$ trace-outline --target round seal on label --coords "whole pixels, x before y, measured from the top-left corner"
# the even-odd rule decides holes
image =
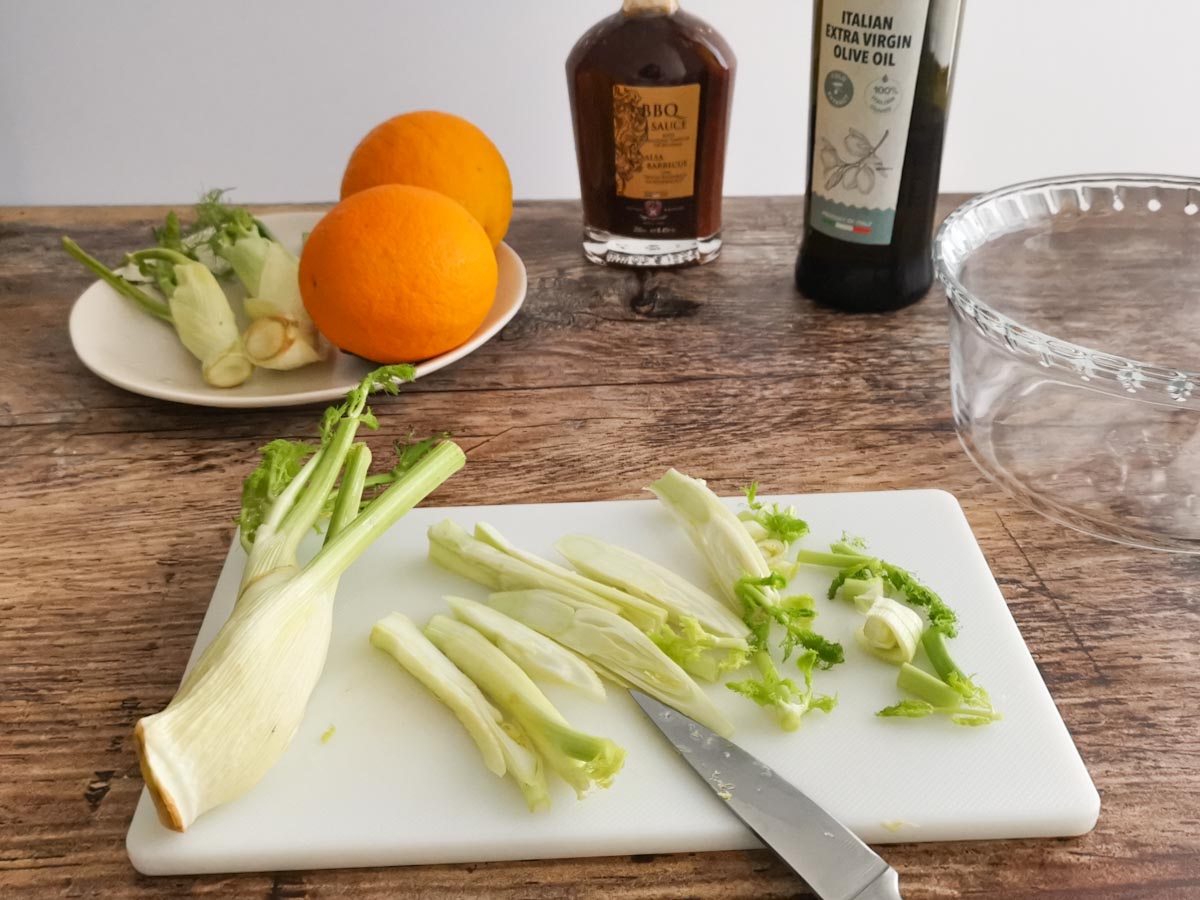
[[[826,76],[824,83],[824,94],[831,105],[838,108],[846,106],[854,96],[854,85],[847,74],[839,70],[831,70]]]
[[[871,110],[877,113],[888,113],[892,111],[898,106],[902,93],[900,85],[885,74],[880,78],[870,84],[867,89],[867,99]]]

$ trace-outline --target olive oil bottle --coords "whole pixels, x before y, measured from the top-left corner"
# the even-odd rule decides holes
[[[850,311],[886,311],[913,303],[926,293],[932,281],[931,240],[953,69],[965,0],[815,0],[807,182],[803,236],[795,273],[798,290],[822,304]]]

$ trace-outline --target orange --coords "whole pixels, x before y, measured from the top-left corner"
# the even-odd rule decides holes
[[[387,183],[410,184],[438,191],[461,203],[482,225],[494,246],[498,245],[507,232],[512,213],[512,183],[505,161],[495,146],[479,128],[462,118],[442,112],[418,111],[396,116],[375,127],[355,148],[347,165],[341,185],[341,199],[368,188]]]
[[[483,321],[493,301],[499,276],[493,246],[479,223],[459,203],[439,193],[415,186],[383,185],[358,192],[341,201],[316,224],[303,247],[299,271],[302,299],[317,328],[337,347],[379,363],[415,362],[443,353],[465,342]]]

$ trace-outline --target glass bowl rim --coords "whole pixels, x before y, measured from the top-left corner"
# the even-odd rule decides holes
[[[1144,399],[1180,407],[1200,406],[1200,372],[1167,367],[1097,350],[1023,325],[1012,317],[1000,312],[965,287],[948,260],[948,243],[966,219],[982,208],[1021,193],[1054,188],[1079,191],[1090,186],[1107,187],[1115,193],[1122,187],[1146,187],[1183,188],[1195,193],[1194,203],[1200,202],[1200,179],[1183,176],[1128,173],[1095,173],[1038,179],[1017,183],[979,194],[960,205],[946,217],[936,233],[932,254],[937,279],[943,285],[952,308],[972,323],[983,337],[1015,354],[1032,358],[1045,367],[1066,370],[1085,383],[1114,383],[1125,396],[1135,396],[1146,390],[1162,390],[1166,396],[1148,396]]]

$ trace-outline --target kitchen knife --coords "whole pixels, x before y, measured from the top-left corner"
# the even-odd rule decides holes
[[[779,777],[772,769],[724,738],[677,711],[636,690],[629,693],[687,763],[726,805],[769,847],[803,879],[822,900],[900,900],[898,874],[854,834],[794,786]]]

